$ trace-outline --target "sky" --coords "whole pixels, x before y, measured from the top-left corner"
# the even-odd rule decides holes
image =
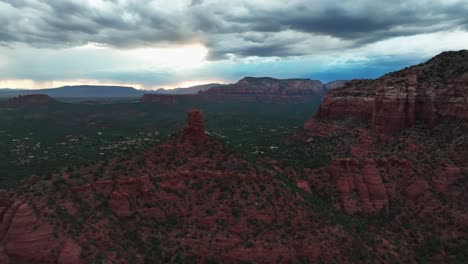
[[[123,85],[144,89],[184,87],[211,82],[230,83],[247,76],[269,76],[279,78],[307,78],[327,81],[358,78],[376,78],[388,72],[423,62],[443,51],[468,49],[468,0],[343,0],[339,1],[321,0],[233,0],[229,1],[201,0],[0,0],[0,88],[46,88],[82,84]]]

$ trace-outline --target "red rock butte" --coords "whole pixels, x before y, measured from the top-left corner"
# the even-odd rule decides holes
[[[184,132],[192,143],[195,144],[202,144],[205,139],[205,133],[203,119],[203,114],[201,110],[197,109],[191,109],[188,114],[188,119],[186,129],[185,127]]]

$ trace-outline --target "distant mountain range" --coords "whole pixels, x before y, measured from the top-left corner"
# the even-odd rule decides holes
[[[43,94],[47,95],[51,97],[81,97],[85,98],[87,97],[91,98],[100,97],[136,97],[140,96],[144,93],[149,92],[135,89],[131,87],[115,86],[105,86],[83,85],[79,86],[66,86],[57,88],[43,89],[0,89],[0,97],[12,97],[20,95],[35,94]]]
[[[84,98],[114,98],[135,97],[139,97],[145,94],[195,94],[200,91],[204,91],[215,86],[219,88],[223,84],[211,83],[209,84],[201,85],[184,88],[150,90],[139,90],[132,87],[118,86],[105,86],[91,85],[69,86],[65,86],[57,88],[43,89],[0,89],[0,97],[14,97],[19,95],[38,94],[44,94],[51,97]]]
[[[19,95],[38,94],[42,94],[57,98],[116,98],[139,97],[145,94],[171,94],[175,95],[192,94],[196,94],[200,92],[208,92],[212,94],[239,93],[267,93],[272,91],[282,93],[313,93],[320,94],[325,90],[336,88],[344,84],[345,81],[332,82],[324,85],[319,81],[304,79],[287,79],[283,80],[266,77],[260,78],[247,77],[234,84],[227,84],[211,83],[184,88],[149,90],[140,90],[132,87],[118,86],[85,85],[73,86],[65,86],[56,88],[40,89],[0,89],[0,97],[15,97]],[[332,83],[334,85],[327,86]]]

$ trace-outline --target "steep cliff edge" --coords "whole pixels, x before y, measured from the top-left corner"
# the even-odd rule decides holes
[[[322,119],[332,118],[354,117],[370,121],[374,133],[383,139],[387,139],[402,129],[414,126],[415,122],[423,122],[430,126],[434,126],[440,119],[451,118],[468,120],[468,50],[463,50],[456,52],[444,52],[424,63],[395,72],[387,74],[375,80],[357,80],[348,82],[341,88],[331,91],[325,98],[315,117]]]
[[[328,92],[315,116],[305,123],[303,129],[297,132],[294,138],[310,149],[316,149],[326,144],[327,148],[322,148],[324,155],[331,161],[323,167],[306,169],[304,175],[293,175],[292,179],[331,201],[339,209],[350,215],[369,220],[383,229],[387,237],[396,237],[414,249],[414,254],[433,262],[446,263],[460,261],[466,257],[459,252],[466,251],[466,229],[468,225],[468,214],[466,208],[468,181],[468,51],[442,53],[425,63],[387,74],[376,80],[356,80],[347,82],[345,86]]]

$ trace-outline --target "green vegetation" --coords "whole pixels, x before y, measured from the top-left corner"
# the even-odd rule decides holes
[[[164,140],[169,134],[182,129],[185,124],[187,112],[190,108],[196,107],[203,110],[206,130],[212,135],[221,139],[233,149],[240,152],[253,159],[265,156],[273,156],[282,151],[279,147],[292,133],[302,126],[305,121],[312,116],[319,103],[318,97],[315,101],[292,104],[226,101],[222,102],[196,102],[188,100],[173,104],[143,104],[129,101],[125,102],[101,103],[90,104],[84,103],[53,103],[48,105],[13,108],[0,107],[0,188],[12,188],[18,185],[21,179],[33,175],[48,177],[56,171],[65,170],[71,171],[80,166],[92,164],[118,156],[139,152]],[[297,159],[294,155],[290,160]]]

